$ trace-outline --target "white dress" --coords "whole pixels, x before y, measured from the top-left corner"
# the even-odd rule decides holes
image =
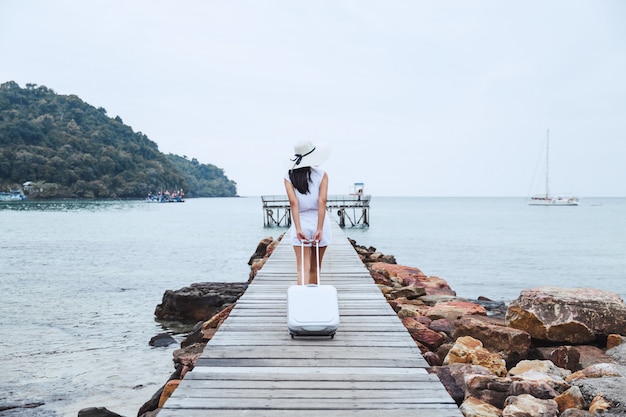
[[[317,228],[318,214],[318,202],[320,185],[324,175],[324,171],[318,168],[312,167],[311,178],[309,185],[309,194],[302,194],[294,187],[300,211],[300,223],[303,231],[311,240]],[[322,239],[319,243],[320,247],[326,246],[331,243],[332,239],[331,230],[331,226],[328,219],[328,214],[325,215],[322,231]],[[295,224],[292,218],[292,224],[290,230],[291,238],[293,246],[300,246],[301,244],[296,235]],[[285,177],[290,182],[289,173],[287,173]]]

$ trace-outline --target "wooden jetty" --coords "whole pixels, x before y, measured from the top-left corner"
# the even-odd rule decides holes
[[[323,261],[321,282],[334,285],[338,290],[341,324],[335,338],[291,338],[287,330],[286,309],[286,289],[296,281],[294,249],[284,238],[237,303],[230,315],[207,345],[193,370],[189,372],[159,413],[159,417],[234,416],[300,417],[337,416],[376,417],[391,415],[398,417],[461,417],[462,414],[435,374],[426,373],[428,365],[412,338],[384,297],[340,228],[333,224],[333,242],[328,248]]]
[[[337,222],[340,227],[353,226],[369,226],[369,214],[371,195],[351,194],[349,195],[338,195],[328,196],[327,201],[327,208],[328,214],[337,216]],[[290,207],[288,199],[286,195],[270,195],[261,197],[263,206],[264,218],[264,227],[279,226],[285,226],[289,227],[291,224]]]

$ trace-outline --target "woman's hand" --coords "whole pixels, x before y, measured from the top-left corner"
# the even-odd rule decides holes
[[[298,239],[298,240],[303,241],[309,240],[309,237],[305,235],[305,233],[300,229],[298,230],[296,230],[296,235]]]
[[[322,230],[317,230],[314,235],[313,238],[313,240],[320,242],[321,242],[322,238]]]

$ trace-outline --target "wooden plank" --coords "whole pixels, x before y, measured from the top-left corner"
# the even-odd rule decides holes
[[[237,379],[264,380],[278,379],[283,380],[324,381],[330,380],[353,381],[386,380],[390,381],[397,380],[401,382],[421,380],[428,377],[433,381],[438,381],[437,376],[432,374],[428,374],[425,369],[401,367],[392,368],[378,367],[347,368],[318,366],[305,372],[299,367],[291,367],[287,366],[270,368],[246,367],[232,367],[206,366],[204,367],[197,367],[184,378],[186,382],[188,378],[207,379]]]
[[[328,417],[378,417],[389,414],[395,417],[459,417],[461,415],[458,409],[455,405],[438,404],[422,404],[419,408],[407,409],[402,409],[387,407],[383,410],[374,408],[369,409],[349,410],[342,409],[338,410],[326,409],[321,415],[319,410],[289,409],[273,409],[265,410],[251,409],[247,410],[243,409],[229,409],[221,408],[217,414],[221,417],[294,417],[294,411],[297,411],[297,417]],[[167,417],[207,417],[207,410],[200,408],[197,409],[186,408],[182,409],[167,409]],[[415,412],[419,409],[419,414]]]
[[[345,398],[341,399],[331,398],[317,398],[313,399],[299,398],[248,398],[244,397],[236,398],[190,398],[173,395],[168,401],[167,408],[201,408],[205,410],[241,409],[254,409],[258,410],[277,409],[306,410],[317,410],[321,411],[330,410],[354,410],[377,409],[381,410],[394,409],[406,409],[419,410],[420,404],[441,405],[441,398],[434,398],[418,396],[412,399],[382,398]],[[457,416],[461,415],[457,408]]]
[[[345,416],[372,417],[392,413],[396,417],[423,415],[431,417],[460,417],[461,413],[436,376],[427,372],[428,365],[411,337],[372,279],[341,230],[334,225],[334,241],[326,252],[322,268],[322,283],[333,285],[338,289],[341,324],[335,338],[290,338],[286,323],[286,291],[295,281],[295,254],[287,239],[283,240],[239,300],[227,319],[207,345],[193,370],[189,372],[161,411],[159,417],[190,417],[212,415],[224,417],[251,415],[273,417],[319,417],[336,417]]]
[[[184,395],[179,395],[178,399],[200,398],[206,403],[211,403],[210,407],[224,407],[217,402],[237,398],[241,398],[261,400],[269,399],[276,400],[288,400],[299,401],[316,399],[323,403],[327,400],[350,400],[366,396],[368,401],[373,401],[396,404],[401,402],[410,403],[435,403],[448,402],[444,394],[432,384],[427,385],[415,386],[410,389],[396,389],[392,388],[384,389],[369,388],[365,389],[344,389],[340,388],[326,389],[320,389],[312,388],[301,385],[296,389],[287,389],[267,387],[261,389],[257,387],[247,388],[216,388],[212,387],[206,388],[197,386],[201,381],[196,381],[186,387]]]

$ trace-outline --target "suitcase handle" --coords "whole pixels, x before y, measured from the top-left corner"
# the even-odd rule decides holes
[[[304,282],[304,252],[305,244],[308,243],[315,244],[316,252],[316,261],[317,269],[316,267],[317,279],[317,285],[320,285],[320,270],[319,247],[319,240],[308,239],[310,240],[301,240],[301,273],[302,281],[301,285],[305,285]],[[309,285],[316,285],[314,284],[306,284]]]

